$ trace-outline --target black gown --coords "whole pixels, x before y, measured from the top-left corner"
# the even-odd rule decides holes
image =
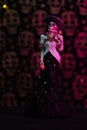
[[[37,101],[37,108],[39,111],[40,115],[45,116],[56,116],[60,114],[60,113],[64,111],[64,102],[62,92],[62,83],[60,79],[61,79],[61,75],[60,62],[60,51],[62,51],[64,46],[63,45],[63,36],[58,34],[57,39],[56,41],[48,41],[47,38],[49,38],[45,35],[41,35],[41,37],[40,44],[43,45],[44,49],[41,54],[41,60],[43,64],[44,62],[45,68],[44,70],[40,70],[40,73],[38,77],[38,81],[37,85],[35,89],[35,94]]]
[[[40,115],[43,116],[49,117],[52,116],[56,116],[60,114],[63,108],[62,102],[63,104],[62,91],[61,87],[60,74],[60,64],[56,58],[49,52],[45,55],[44,59],[45,69],[40,71],[40,73],[38,77],[38,84],[36,92],[37,94],[37,105]]]

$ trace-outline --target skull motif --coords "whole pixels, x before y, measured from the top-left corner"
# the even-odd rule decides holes
[[[62,59],[61,62],[61,70],[64,78],[67,79],[72,77],[76,68],[76,61],[74,55],[71,53],[70,53],[66,52],[68,53],[63,53],[61,59]]]
[[[87,109],[87,96],[84,100],[84,108]]]
[[[74,0],[64,0],[64,4],[73,4],[74,2]]]
[[[11,92],[7,92],[1,96],[1,106],[4,107],[4,106],[7,107],[17,107],[17,99],[15,94]]]
[[[5,82],[5,77],[1,71],[0,74],[0,91],[3,90],[4,90],[5,84],[6,80]]]
[[[46,10],[42,9],[38,9],[33,11],[32,20],[32,25],[36,30],[37,34],[40,34],[38,35],[43,34],[45,33],[46,25],[45,21],[46,15],[47,14]]]
[[[4,28],[3,27],[3,20],[0,16],[0,29]]]
[[[71,10],[64,10],[61,14],[61,19],[63,20],[64,24],[64,30],[65,34],[67,37],[71,37],[74,36],[77,30],[78,24],[78,18],[76,12],[75,12]],[[68,14],[68,15],[67,16],[67,14]]]
[[[76,9],[76,2],[73,1],[75,0],[64,0],[64,6],[68,7],[66,8]]]
[[[47,3],[47,4],[49,7],[49,13],[53,15],[58,15],[60,12],[63,6],[64,2],[64,0],[60,1],[62,0],[48,0]]]
[[[87,24],[86,24],[81,27],[83,27],[83,31],[86,31],[87,33]]]
[[[29,14],[31,11],[32,8],[34,8],[32,7],[36,5],[36,0],[18,0],[18,2],[21,8],[22,13],[25,14]]]
[[[32,89],[33,84],[32,86],[33,82],[32,79],[33,81],[32,76],[30,73],[26,72],[23,72],[19,74],[17,79],[17,83],[16,84],[19,96],[24,98],[24,97],[28,95],[26,94],[32,94],[33,88]]]
[[[24,30],[26,31],[21,31],[18,37],[18,46],[20,50],[20,53],[23,55],[27,55],[36,49],[34,47],[35,40],[34,33],[32,31]]]
[[[17,68],[19,64],[19,59],[16,52],[12,51],[8,51],[10,52],[4,52],[3,56],[2,57],[2,66],[7,76],[14,76],[17,72]]]
[[[85,16],[81,16],[79,22],[80,20],[80,22],[81,28],[80,26],[81,30],[87,31],[87,15]]]
[[[87,32],[79,32],[76,36],[75,41],[75,45],[74,45],[76,52],[77,57],[80,58],[86,58],[87,56]]]
[[[16,10],[11,9],[10,11],[5,12],[4,20],[4,24],[7,30],[10,34],[16,34],[18,28],[20,24],[20,16]]]
[[[30,62],[30,66],[31,70],[35,73],[36,76],[38,76],[40,71],[40,52],[34,52],[33,54],[32,52],[31,58],[32,60]]]
[[[5,47],[6,39],[6,35],[4,31],[0,31],[0,53]]]
[[[75,76],[73,80],[72,87],[73,92],[74,94],[74,98],[77,100],[81,100],[85,97],[83,96],[87,96],[87,75],[81,75],[79,74]]]
[[[79,14],[84,16],[87,15],[87,0],[78,0],[77,3],[79,10]]]

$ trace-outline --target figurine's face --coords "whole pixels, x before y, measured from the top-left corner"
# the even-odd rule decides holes
[[[55,36],[57,33],[58,29],[58,25],[56,23],[52,22],[51,21],[48,25],[48,32],[49,38],[51,38],[55,37]]]
[[[54,22],[50,22],[48,25],[48,31],[52,33],[56,33],[58,29],[58,25]]]

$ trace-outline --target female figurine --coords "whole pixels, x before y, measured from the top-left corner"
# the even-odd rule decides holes
[[[41,49],[40,62],[40,70],[39,81],[37,95],[39,110],[41,115],[44,116],[49,116],[56,115],[60,110],[61,96],[60,79],[60,75],[61,57],[61,52],[62,52],[64,48],[64,44],[62,32],[63,28],[63,23],[61,19],[59,17],[50,15],[46,18],[47,26],[48,29],[47,30],[46,35],[42,34],[40,37],[40,45]]]

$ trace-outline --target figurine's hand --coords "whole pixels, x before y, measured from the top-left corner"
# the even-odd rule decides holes
[[[60,30],[59,29],[58,34],[62,35],[62,30]]]
[[[44,63],[40,63],[40,69],[43,70],[45,69]]]

